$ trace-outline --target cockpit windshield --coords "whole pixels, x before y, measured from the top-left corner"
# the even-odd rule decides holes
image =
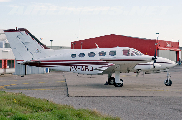
[[[144,54],[137,50],[132,48],[133,49],[123,49],[122,52],[123,50],[123,55],[126,56],[139,56],[144,55]]]
[[[130,50],[132,51],[131,54],[131,56],[138,56],[145,55],[139,51],[135,49]]]

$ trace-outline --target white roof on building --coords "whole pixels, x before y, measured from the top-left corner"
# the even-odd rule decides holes
[[[6,40],[6,35],[4,33],[3,29],[0,29],[0,41],[2,41]]]

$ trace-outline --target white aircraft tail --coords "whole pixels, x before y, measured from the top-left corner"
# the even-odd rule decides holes
[[[9,42],[14,54],[16,59],[18,63],[20,63],[33,60],[39,58],[43,58],[49,55],[46,54],[48,54],[45,49],[47,49],[47,47],[40,42],[36,37],[31,34],[28,30],[23,28],[20,28],[17,30],[18,29],[14,30],[15,29],[4,30],[6,36]]]

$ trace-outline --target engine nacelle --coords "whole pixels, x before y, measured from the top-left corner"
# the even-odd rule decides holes
[[[134,69],[137,70],[147,71],[150,70],[148,71],[152,70],[156,70],[160,69],[161,65],[157,63],[149,62],[147,63],[140,63],[136,65]]]

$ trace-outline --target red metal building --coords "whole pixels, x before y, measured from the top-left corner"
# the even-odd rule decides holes
[[[120,47],[127,47],[134,48],[140,51],[145,54],[153,56],[155,53],[155,49],[157,49],[157,52],[158,56],[165,57],[175,61],[179,61],[179,50],[180,52],[179,46],[179,42],[166,41],[162,40],[156,40],[140,38],[127,36],[111,34],[112,35],[107,35],[93,38],[82,40],[71,42],[71,49],[87,49],[96,48],[96,43],[99,47],[100,48],[105,48]]]

